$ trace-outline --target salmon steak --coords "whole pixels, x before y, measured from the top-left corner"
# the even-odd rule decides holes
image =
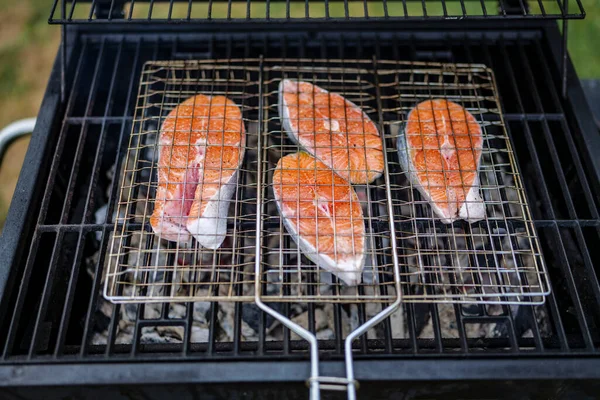
[[[485,204],[479,193],[479,176],[478,171],[481,159],[483,140],[481,127],[472,114],[456,103],[443,99],[435,99],[422,102],[410,111],[407,122],[401,131],[397,142],[401,167],[407,172],[409,180],[427,200],[436,214],[442,222],[448,224],[458,219],[474,222],[485,218]]]
[[[149,220],[154,231],[160,238],[181,243],[189,243],[192,235],[201,246],[213,249],[219,248],[226,236],[228,211],[230,201],[235,191],[238,170],[243,160],[245,143],[245,131],[240,108],[231,100],[223,96],[207,96],[202,94],[189,98],[181,103],[168,114],[161,126],[158,142],[159,151],[157,171],[158,183],[153,213]]]
[[[281,80],[279,87],[279,113],[282,124],[290,139],[335,171],[338,175],[352,183],[363,184],[372,182],[382,174],[384,162],[382,148],[382,142],[377,128],[371,119],[357,106],[343,97],[307,82],[287,80]]]
[[[352,286],[360,283],[365,260],[365,229],[362,210],[357,194],[349,183],[337,175],[326,165],[305,152],[300,152],[281,157],[273,173],[273,189],[276,203],[283,220],[285,227],[304,255],[320,267],[334,274],[346,284]]]

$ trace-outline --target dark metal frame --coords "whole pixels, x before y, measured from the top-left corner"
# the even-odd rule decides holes
[[[0,364],[0,387],[68,384],[83,385],[167,383],[268,382],[301,382],[308,376],[309,364],[302,355],[296,361],[274,356],[275,362],[256,361],[249,355],[212,361],[205,358],[201,362],[173,361],[167,357],[161,362],[143,362],[143,357],[127,362],[112,362],[102,359],[100,363],[70,362],[64,359],[58,363]],[[414,359],[408,354],[382,357],[356,356],[356,378],[361,381],[453,380],[458,378],[466,380],[497,380],[501,371],[501,379],[600,379],[600,361],[597,350],[590,338],[584,338],[585,348],[580,352],[575,350],[565,354],[546,352],[545,356],[509,353],[504,357],[495,356],[490,359],[485,353],[432,360]],[[58,58],[53,70],[24,165],[3,234],[0,238],[0,300],[10,284],[9,276],[12,268],[19,263],[19,259],[25,252],[36,216],[32,211],[36,209],[41,198],[40,193],[44,186],[45,172],[42,168],[53,154],[52,147],[65,103],[61,103],[61,76]],[[588,173],[600,178],[600,160],[593,155],[600,154],[600,137],[571,62],[568,67],[566,112],[572,116],[572,123],[577,124],[581,133],[579,138],[589,152],[584,155],[595,168]],[[542,30],[551,49],[556,69],[561,65],[560,34],[554,23],[539,23],[534,26],[527,24],[522,28]],[[93,27],[66,27],[71,37],[87,33],[122,36],[127,31],[147,30],[152,32],[153,27],[139,28],[121,26],[118,30],[103,26]],[[338,359],[322,362],[324,373],[328,375],[342,375],[343,361]],[[558,226],[569,226],[570,221],[536,220],[536,226],[554,229]],[[63,42],[66,65],[72,65],[73,44]],[[170,35],[193,28],[169,28],[156,34],[167,39]],[[287,24],[281,28],[289,32],[296,28]],[[456,24],[454,29],[466,30],[463,24]],[[598,221],[589,223],[597,229],[600,225]],[[316,23],[315,31],[325,28]],[[302,25],[298,30],[305,32],[308,28]],[[67,79],[65,89],[69,90],[70,83]],[[103,232],[108,232],[112,227],[111,223]],[[69,77],[71,71],[67,70],[65,76]]]
[[[269,362],[225,361],[220,360],[201,362],[112,363],[17,366],[0,366],[0,387],[23,386],[100,385],[139,384],[157,384],[254,383],[304,382],[309,374],[309,364],[306,360]],[[596,358],[553,358],[493,359],[455,359],[430,361],[402,359],[379,360],[355,359],[356,379],[360,382],[437,381],[471,380],[571,380],[600,379],[599,362]],[[320,363],[324,375],[339,376],[344,374],[344,361],[325,361]]]

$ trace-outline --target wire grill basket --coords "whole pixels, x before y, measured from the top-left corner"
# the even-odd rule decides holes
[[[444,98],[459,104],[475,117],[482,129],[483,139],[481,161],[479,169],[480,193],[485,202],[485,219],[469,224],[462,220],[449,224],[442,223],[399,165],[396,152],[389,155],[395,219],[400,240],[399,254],[401,258],[404,301],[484,303],[541,303],[550,287],[541,256],[539,244],[502,114],[493,72],[482,65],[430,65],[425,66],[380,62],[378,73],[381,90],[383,122],[389,140],[393,141],[406,125],[409,113],[418,102],[439,98]]]
[[[258,68],[248,68],[238,65],[218,65],[193,63],[150,62],[144,66],[129,145],[124,166],[120,197],[110,253],[109,270],[105,286],[105,296],[113,301],[124,302],[158,302],[176,299],[181,301],[243,299],[252,300],[252,293],[248,294],[248,288],[253,289],[254,276],[253,272],[256,240],[256,185],[259,97],[258,90]],[[235,102],[241,109],[246,132],[244,161],[240,166],[227,218],[227,235],[222,245],[216,249],[203,248],[195,241],[183,244],[164,240],[153,232],[149,222],[156,202],[158,157],[161,146],[158,140],[160,127],[168,113],[186,99],[200,93],[212,96],[223,95]]]
[[[215,300],[252,301],[257,294],[263,301],[308,302],[373,302],[392,303],[398,299],[410,302],[518,303],[541,303],[549,290],[548,279],[501,111],[492,71],[482,65],[387,62],[379,60],[322,60],[246,59],[242,60],[149,62],[144,67],[123,177],[105,287],[105,297],[116,302],[202,301]],[[287,138],[278,115],[278,86],[282,79],[300,79],[341,95],[359,106],[378,127],[382,138],[385,163],[383,174],[374,183],[353,186],[362,208],[366,233],[365,267],[360,286],[348,287],[307,259],[297,247],[285,227],[274,200],[272,174],[280,157],[299,151],[299,147]],[[157,138],[163,119],[178,103],[198,93],[227,96],[241,108],[246,132],[245,157],[240,169],[227,220],[227,239],[217,250],[203,248],[194,242],[186,246],[158,239],[149,225],[156,188]],[[485,219],[472,224],[460,220],[448,225],[437,219],[427,201],[421,197],[400,166],[397,149],[397,139],[411,109],[422,100],[444,97],[461,105],[475,117],[482,128],[483,144],[480,171],[480,192],[486,203]]]

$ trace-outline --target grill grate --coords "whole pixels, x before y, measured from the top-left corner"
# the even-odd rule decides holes
[[[49,19],[50,23],[64,24],[79,23],[134,23],[141,24],[217,22],[257,23],[334,21],[355,23],[361,21],[425,21],[467,19],[471,20],[492,19],[568,19],[583,18],[585,13],[580,0],[573,3],[557,0],[539,0],[530,2],[507,0],[494,1],[460,0],[364,0],[348,1],[312,0],[303,2],[291,0],[282,1],[242,0],[238,1],[214,0],[209,2],[176,0],[149,1],[101,0],[88,1],[66,0],[54,0]]]
[[[496,376],[498,360],[517,375],[524,370],[519,365],[583,355],[590,361],[600,348],[600,296],[596,263],[600,246],[599,185],[582,139],[583,132],[572,111],[579,105],[561,99],[557,68],[545,33],[532,29],[517,31],[481,31],[388,33],[246,34],[207,35],[196,33],[139,32],[129,35],[86,32],[71,36],[76,46],[69,58],[70,86],[64,111],[46,110],[56,114],[57,123],[32,138],[31,151],[37,151],[42,168],[35,183],[41,190],[27,209],[11,208],[9,223],[30,215],[33,222],[17,234],[12,223],[6,224],[0,243],[3,253],[0,265],[11,274],[1,300],[0,339],[1,365],[25,364],[29,366],[136,361],[137,372],[159,362],[174,366],[184,360],[222,363],[231,360],[306,360],[307,345],[249,304],[216,302],[212,303],[125,304],[113,305],[103,300],[101,292],[119,197],[119,180],[114,178],[122,168],[133,123],[137,89],[143,65],[148,60],[205,58],[258,57],[357,59],[386,58],[419,61],[483,63],[495,71],[506,129],[511,139],[553,289],[544,305],[485,306],[412,303],[403,305],[396,314],[353,344],[358,365],[367,359],[403,363],[408,360],[434,360],[447,367],[458,356],[476,376],[483,358],[491,360],[488,377]],[[318,334],[320,351],[339,361],[348,327],[381,311],[380,304],[343,305],[282,303],[272,307]],[[428,376],[432,364],[412,364],[403,376],[410,380],[415,369]],[[21,180],[13,205],[22,203],[25,181]],[[48,93],[59,93],[57,70]],[[258,113],[253,111],[247,117],[259,121]],[[323,328],[321,316],[326,315],[328,324]],[[279,363],[261,363],[277,369]]]

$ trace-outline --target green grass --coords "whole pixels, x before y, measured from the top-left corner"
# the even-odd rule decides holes
[[[60,35],[59,28],[47,25],[49,1],[45,0],[0,0],[0,129],[15,120],[36,115],[38,110],[57,49]],[[27,145],[27,140],[20,140],[8,149],[0,170],[0,230],[3,225]]]
[[[41,47],[56,46],[57,29],[47,24],[48,1],[42,0],[30,0],[26,1],[12,0],[2,0],[0,7],[0,46],[0,91],[2,98],[0,105],[5,101],[9,101],[19,103],[20,99],[27,96],[35,87],[38,82],[45,82],[50,69],[48,68],[38,72],[45,72],[44,75],[28,76],[32,72],[25,67],[38,60],[38,51]],[[0,109],[0,127],[18,117],[6,111],[6,106]],[[25,105],[24,110],[30,116],[32,110]]]
[[[569,21],[568,34],[568,49],[578,74],[581,79],[591,78],[600,79],[600,0],[581,0],[584,8],[587,14],[585,20]]]

